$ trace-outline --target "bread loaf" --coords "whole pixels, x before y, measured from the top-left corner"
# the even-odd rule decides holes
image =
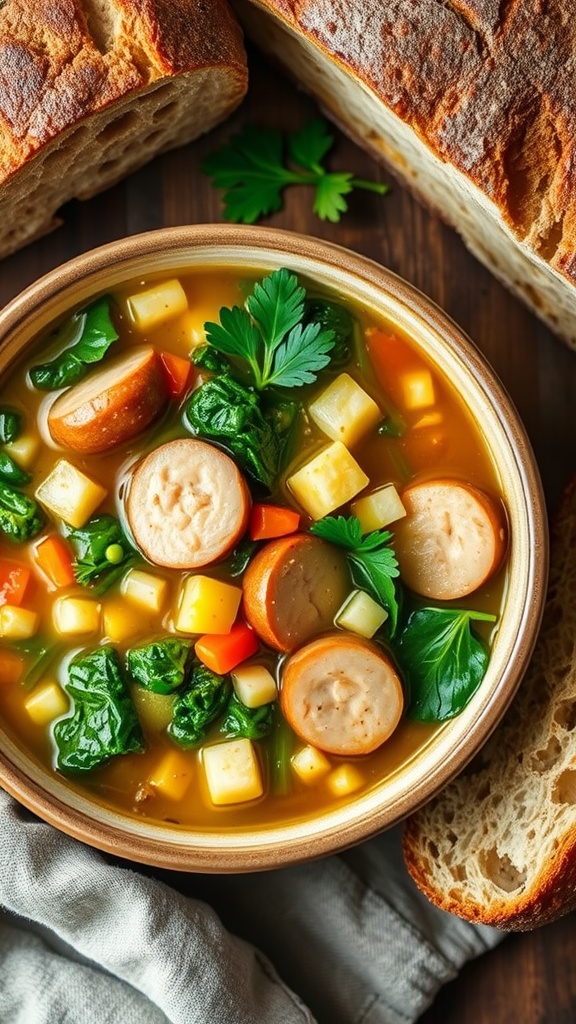
[[[225,0],[5,0],[0,5],[0,258],[53,227],[56,210],[70,198],[87,198],[103,190],[162,151],[186,143],[215,125],[233,110],[247,91],[247,72],[241,32]]]
[[[504,5],[496,0],[332,0],[232,0],[248,35],[317,99],[327,115],[395,172],[402,182],[458,232],[475,255],[564,339],[576,348],[576,120],[576,25],[572,0],[532,0]]]
[[[527,930],[548,922],[576,907],[576,478],[567,491],[553,527],[549,589],[542,627],[528,672],[507,715],[471,766],[436,798],[408,819],[404,837],[404,857],[413,878],[433,903],[466,919],[512,930]]]

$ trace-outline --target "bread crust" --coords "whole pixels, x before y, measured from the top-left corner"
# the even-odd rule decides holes
[[[515,931],[532,930],[576,909],[576,477],[569,483],[552,526],[549,591],[541,629],[528,671],[507,715],[471,766],[444,791],[407,821],[404,836],[404,854],[407,867],[417,884],[433,903],[468,920]]]

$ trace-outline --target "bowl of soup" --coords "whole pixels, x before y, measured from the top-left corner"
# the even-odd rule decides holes
[[[511,400],[479,352],[450,319],[410,285],[368,259],[316,239],[271,229],[206,225],[163,230],[123,240],[78,257],[35,283],[0,312],[0,783],[17,799],[58,828],[97,847],[143,863],[194,871],[244,871],[275,867],[344,849],[402,820],[441,788],[478,751],[512,700],[532,651],[544,601],[547,563],[546,515],[534,456]]]

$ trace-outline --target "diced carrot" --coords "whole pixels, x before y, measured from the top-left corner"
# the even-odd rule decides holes
[[[53,586],[58,588],[67,586],[75,582],[75,577],[73,567],[73,555],[69,546],[63,538],[56,534],[51,534],[37,543],[34,548],[34,558],[38,567]]]
[[[0,606],[8,603],[15,606],[19,606],[23,599],[30,576],[30,570],[27,565],[15,561],[3,560],[0,563]]]
[[[169,352],[164,351],[159,354],[166,373],[169,394],[173,398],[180,398],[185,392],[189,384],[192,373],[192,365],[189,359],[181,357]]]
[[[228,634],[207,634],[199,638],[195,645],[195,652],[198,658],[210,669],[218,674],[226,674],[257,651],[259,646],[258,636],[244,621],[237,621],[232,627]]]
[[[14,651],[7,649],[0,649],[0,685],[4,684],[9,685],[18,683],[22,676],[24,665],[24,661],[21,655]]]
[[[252,506],[249,523],[249,530],[250,538],[254,541],[277,538],[288,535],[297,531],[300,523],[300,515],[295,511],[285,507],[263,503],[257,503]]]

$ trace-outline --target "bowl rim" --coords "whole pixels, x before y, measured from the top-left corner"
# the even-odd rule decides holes
[[[193,833],[189,828],[176,836],[165,826],[156,829],[109,811],[96,822],[90,812],[93,805],[80,799],[72,803],[59,790],[42,783],[42,771],[37,778],[24,775],[9,740],[0,752],[0,785],[25,806],[62,831],[108,853],[150,865],[184,871],[231,872],[261,870],[313,859],[343,850],[395,824],[422,805],[459,773],[486,741],[514,697],[532,654],[543,612],[548,574],[548,536],[546,506],[535,455],[517,410],[499,378],[477,346],[446,312],[411,284],[380,263],[333,242],[283,229],[227,224],[202,224],[158,229],[122,238],[81,254],[43,275],[12,299],[0,313],[0,351],[8,364],[19,350],[25,330],[34,321],[34,335],[40,328],[36,314],[40,307],[43,324],[49,323],[69,306],[98,291],[98,282],[127,279],[129,267],[144,257],[148,262],[164,254],[168,266],[192,250],[221,264],[237,266],[236,260],[216,252],[243,252],[247,266],[256,267],[291,253],[306,264],[324,267],[330,276],[338,271],[348,281],[352,276],[363,281],[367,289],[377,289],[440,338],[490,405],[513,454],[523,494],[531,495],[524,508],[526,536],[532,540],[526,552],[526,604],[518,620],[518,636],[512,640],[509,660],[498,688],[476,714],[474,734],[463,730],[444,763],[435,767],[423,783],[418,800],[406,808],[406,797],[396,800],[394,806],[383,813],[376,801],[364,800],[356,818],[330,814],[317,834],[298,824],[223,835],[216,842],[214,833]],[[133,830],[124,831],[128,821]]]

